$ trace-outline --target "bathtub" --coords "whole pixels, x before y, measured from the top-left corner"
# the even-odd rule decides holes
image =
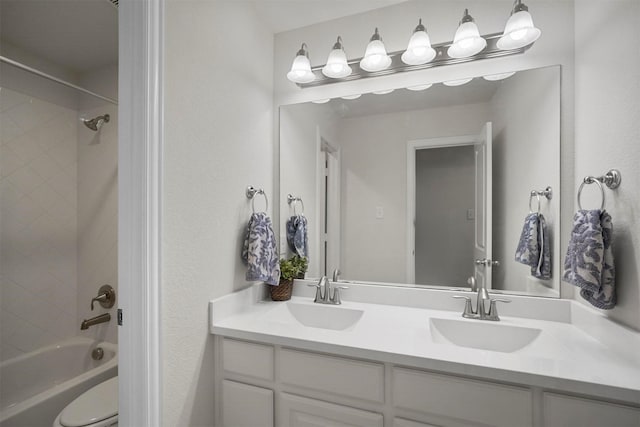
[[[20,426],[39,427],[50,427],[60,411],[75,398],[93,386],[117,375],[117,345],[105,342],[98,342],[84,337],[75,337],[64,341],[0,363],[0,427],[16,427]],[[104,354],[103,360],[95,361],[91,358],[91,351],[97,347],[102,347]]]

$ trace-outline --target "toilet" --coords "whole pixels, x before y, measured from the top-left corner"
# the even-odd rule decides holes
[[[65,407],[56,418],[52,427],[109,427],[118,425],[118,377],[116,376],[93,387],[82,394]]]

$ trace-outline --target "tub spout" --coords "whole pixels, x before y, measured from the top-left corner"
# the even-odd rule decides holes
[[[106,313],[92,318],[83,320],[81,324],[81,330],[86,330],[90,327],[101,323],[105,323],[110,321],[112,316],[108,313]]]

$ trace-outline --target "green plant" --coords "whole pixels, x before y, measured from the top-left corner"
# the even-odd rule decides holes
[[[308,267],[308,261],[306,257],[302,257],[295,255],[288,259],[281,259],[280,261],[281,279],[286,280],[291,280],[291,279],[304,277],[304,273],[305,273]]]

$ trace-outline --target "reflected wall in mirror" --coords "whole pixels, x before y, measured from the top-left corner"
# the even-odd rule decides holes
[[[288,194],[303,199],[308,225],[310,265],[307,278],[329,275],[338,267],[343,280],[404,285],[467,287],[466,278],[473,275],[494,290],[545,296],[559,296],[560,143],[560,66],[521,71],[503,80],[491,81],[478,77],[463,86],[451,87],[439,83],[423,91],[400,89],[384,95],[366,94],[356,99],[335,99],[323,104],[306,103],[282,106],[280,110],[280,185],[281,241],[286,241],[284,225],[295,209],[287,200]],[[545,217],[551,255],[551,280],[533,278],[530,266],[514,261],[516,249],[530,206]],[[530,204],[531,191],[543,190],[547,187],[554,189],[552,199],[533,197]],[[296,213],[302,212],[298,203]]]

